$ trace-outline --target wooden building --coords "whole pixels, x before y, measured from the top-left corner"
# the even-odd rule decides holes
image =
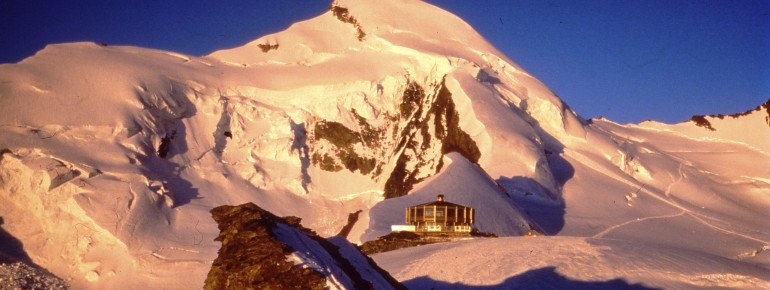
[[[437,200],[433,202],[408,207],[405,212],[407,225],[399,226],[392,226],[392,231],[413,231],[419,233],[470,233],[474,218],[475,212],[473,208],[444,201],[444,195],[438,195]]]

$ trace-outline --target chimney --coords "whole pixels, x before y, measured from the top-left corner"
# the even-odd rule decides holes
[[[441,194],[437,196],[437,202],[444,202],[444,196],[445,195]]]

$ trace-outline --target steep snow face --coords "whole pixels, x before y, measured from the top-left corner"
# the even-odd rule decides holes
[[[387,232],[388,225],[403,222],[403,208],[445,194],[451,201],[475,207],[479,229],[501,235],[518,235],[534,229],[543,233],[632,239],[684,248],[767,266],[768,232],[764,222],[770,209],[765,135],[738,134],[759,128],[762,109],[730,124],[712,120],[713,131],[691,125],[648,124],[623,126],[604,120],[584,121],[545,86],[508,59],[457,17],[422,1],[336,1],[326,13],[250,43],[199,58],[144,48],[103,46],[87,43],[51,45],[18,64],[0,65],[0,210],[6,222],[5,229],[23,242],[32,260],[68,280],[75,288],[166,287],[200,288],[218,247],[217,230],[207,211],[219,205],[252,202],[280,216],[293,215],[324,236],[336,235],[347,223],[348,213],[363,211],[347,237],[354,242],[372,239]],[[713,243],[689,242],[705,235],[716,237]]]

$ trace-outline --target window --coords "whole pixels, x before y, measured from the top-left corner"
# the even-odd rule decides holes
[[[438,232],[442,230],[442,229],[441,225],[427,225],[426,227],[426,231],[433,232]]]

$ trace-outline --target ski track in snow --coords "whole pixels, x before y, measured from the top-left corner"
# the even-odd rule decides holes
[[[603,237],[612,231],[621,227],[631,224],[653,219],[658,219],[678,217],[688,213],[691,216],[684,208],[682,211],[678,213],[669,215],[653,216],[642,218],[638,218],[621,223],[610,227],[606,229],[601,232],[594,235],[593,238],[599,238]],[[684,178],[682,171],[683,164],[680,162],[678,170],[679,176],[676,180],[669,174],[672,178],[672,182],[668,185],[664,193],[671,205],[674,201],[670,199],[670,195],[672,188]]]
[[[617,181],[624,183],[631,187],[642,187],[639,192],[643,192],[649,196],[670,206],[682,211],[672,215],[654,216],[642,218],[637,218],[611,226],[601,232],[594,235],[594,237],[602,237],[606,235],[610,232],[624,226],[652,219],[658,219],[671,218],[687,214],[705,226],[720,232],[736,236],[764,244],[770,244],[770,242],[744,234],[729,230],[723,228],[712,224],[704,220],[706,217],[687,208],[677,203],[669,198],[672,189],[675,185],[683,180],[685,175],[681,168],[685,165],[681,163],[678,171],[679,177],[668,186],[663,197],[648,189],[642,183],[636,184],[622,177],[610,172],[602,172],[607,176]],[[601,168],[598,164],[580,153],[575,152],[570,156],[577,157],[576,159],[592,168]]]
[[[675,217],[682,216],[688,212],[682,211],[681,212],[674,214],[669,215],[653,216],[641,218],[638,218],[631,220],[609,227],[601,232],[596,234],[591,237],[595,238],[601,238],[603,237],[612,231],[627,225],[654,219],[660,219],[671,218]]]
[[[672,202],[670,195],[673,187],[682,181],[684,177],[683,168],[684,164],[680,163],[678,168],[678,172],[679,176],[674,181],[674,177],[669,173],[668,173],[672,180],[672,181],[667,187],[664,193],[665,196]]]

